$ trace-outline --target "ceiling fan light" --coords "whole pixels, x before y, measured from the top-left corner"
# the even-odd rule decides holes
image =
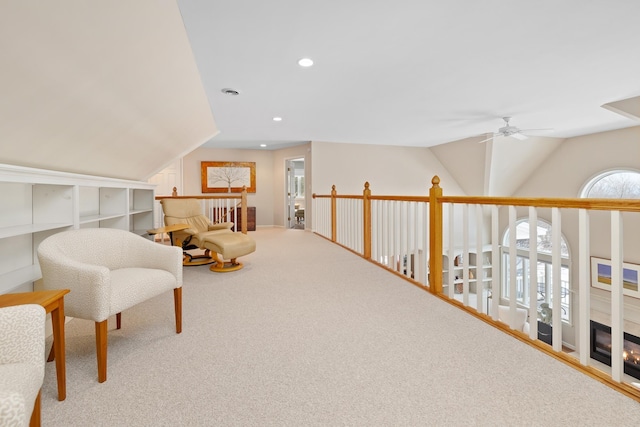
[[[510,136],[519,140],[525,140],[529,138],[527,136],[523,134],[518,132],[511,135]]]

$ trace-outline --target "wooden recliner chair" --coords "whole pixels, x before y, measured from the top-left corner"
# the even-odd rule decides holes
[[[174,226],[170,234],[172,245],[181,246],[184,252],[184,265],[199,265],[215,263],[209,268],[213,271],[224,272],[239,270],[243,265],[235,258],[254,252],[256,246],[254,240],[245,234],[232,232],[233,222],[225,222],[214,224],[202,213],[202,207],[197,199],[167,199],[161,200],[166,228]],[[194,249],[204,249],[204,255],[192,255],[186,251]]]

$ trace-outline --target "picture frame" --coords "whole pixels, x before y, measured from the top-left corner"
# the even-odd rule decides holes
[[[607,259],[595,257],[591,257],[591,285],[596,288],[611,291],[611,261]],[[636,298],[640,298],[639,278],[640,278],[640,265],[623,262],[623,295],[630,296]]]
[[[256,162],[211,161],[201,161],[201,177],[202,193],[240,193],[245,185],[248,193],[256,193]]]

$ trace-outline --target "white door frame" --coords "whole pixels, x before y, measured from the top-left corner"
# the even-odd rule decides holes
[[[295,204],[296,200],[295,193],[295,174],[294,161],[302,161],[304,164],[306,160],[304,156],[297,156],[285,159],[285,203],[284,210],[285,214],[284,216],[285,228],[293,228],[296,222],[295,211]],[[306,176],[306,164],[303,172]],[[305,210],[306,208],[306,190],[305,192]]]

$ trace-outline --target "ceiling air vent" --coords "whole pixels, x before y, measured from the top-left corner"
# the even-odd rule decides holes
[[[239,91],[229,88],[224,88],[220,91],[223,93],[227,95],[235,96],[239,95]]]

